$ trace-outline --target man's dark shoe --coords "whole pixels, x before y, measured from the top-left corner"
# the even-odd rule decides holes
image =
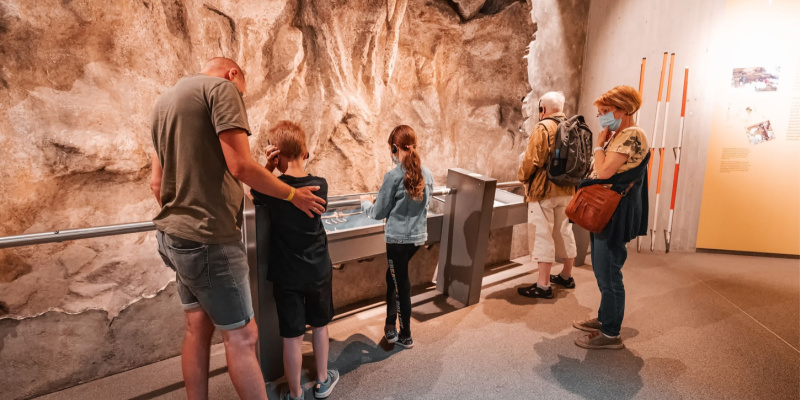
[[[571,277],[567,279],[563,278],[560,274],[556,275],[550,275],[550,282],[564,287],[568,289],[572,289],[575,288],[575,282],[573,277]]]
[[[533,298],[537,298],[552,299],[554,296],[553,291],[551,287],[546,290],[539,288],[535,282],[534,284],[528,287],[517,288],[519,294],[526,297]]]

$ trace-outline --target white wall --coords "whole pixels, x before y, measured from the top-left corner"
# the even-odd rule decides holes
[[[585,116],[594,133],[600,131],[593,102],[596,97],[615,86],[622,84],[638,87],[641,58],[647,56],[643,106],[640,112],[639,123],[647,133],[648,140],[652,140],[655,109],[662,61],[664,51],[676,53],[671,103],[668,118],[668,127],[656,244],[656,250],[664,250],[664,229],[667,225],[674,167],[672,148],[677,145],[684,69],[687,65],[690,70],[681,167],[671,247],[671,251],[691,251],[695,249],[711,123],[711,116],[714,99],[711,79],[714,36],[725,12],[725,0],[671,0],[667,2],[659,0],[595,0],[590,3],[588,34],[584,59],[579,113]],[[656,155],[650,194],[651,222],[654,202],[658,160]],[[663,122],[664,106],[662,102],[657,143],[650,143],[654,147],[660,147]],[[650,237],[642,240],[643,251],[650,248]]]

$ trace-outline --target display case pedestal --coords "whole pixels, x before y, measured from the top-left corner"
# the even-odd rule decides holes
[[[464,305],[468,306],[479,302],[487,251],[489,233],[491,228],[496,185],[497,180],[457,168],[448,170],[446,187],[456,190],[454,194],[447,196],[441,236],[439,265],[436,286],[437,290]]]

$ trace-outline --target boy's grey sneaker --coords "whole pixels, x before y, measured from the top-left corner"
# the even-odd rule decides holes
[[[625,347],[620,337],[611,338],[598,331],[588,335],[582,336],[575,340],[575,344],[580,347],[588,349],[622,349]]]
[[[572,289],[575,288],[575,282],[573,277],[571,277],[567,279],[564,278],[559,274],[555,275],[550,275],[550,282],[554,284],[557,284],[564,287],[568,289]]]
[[[582,330],[588,332],[598,332],[602,325],[597,318],[586,319],[588,320],[578,321],[574,321],[572,326],[577,329]]]
[[[398,333],[396,329],[390,329],[385,331],[385,337],[388,343],[391,344],[397,342],[398,338]]]
[[[314,398],[321,399],[329,397],[333,389],[338,382],[340,375],[338,371],[330,368],[327,372],[327,380],[323,382],[316,381],[314,388]]]
[[[398,345],[406,349],[410,349],[414,347],[414,343],[413,339],[410,336],[406,338],[399,338],[396,343]]]
[[[288,388],[281,392],[280,396],[280,400],[303,400],[304,398],[304,394],[301,388],[301,393],[299,397],[291,397],[291,394],[289,389]]]

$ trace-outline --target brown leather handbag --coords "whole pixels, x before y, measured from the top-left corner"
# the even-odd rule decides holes
[[[566,208],[565,212],[567,217],[573,222],[593,233],[601,233],[609,222],[613,215],[620,201],[631,189],[637,180],[634,180],[622,194],[599,184],[592,185],[581,188],[577,191]]]

